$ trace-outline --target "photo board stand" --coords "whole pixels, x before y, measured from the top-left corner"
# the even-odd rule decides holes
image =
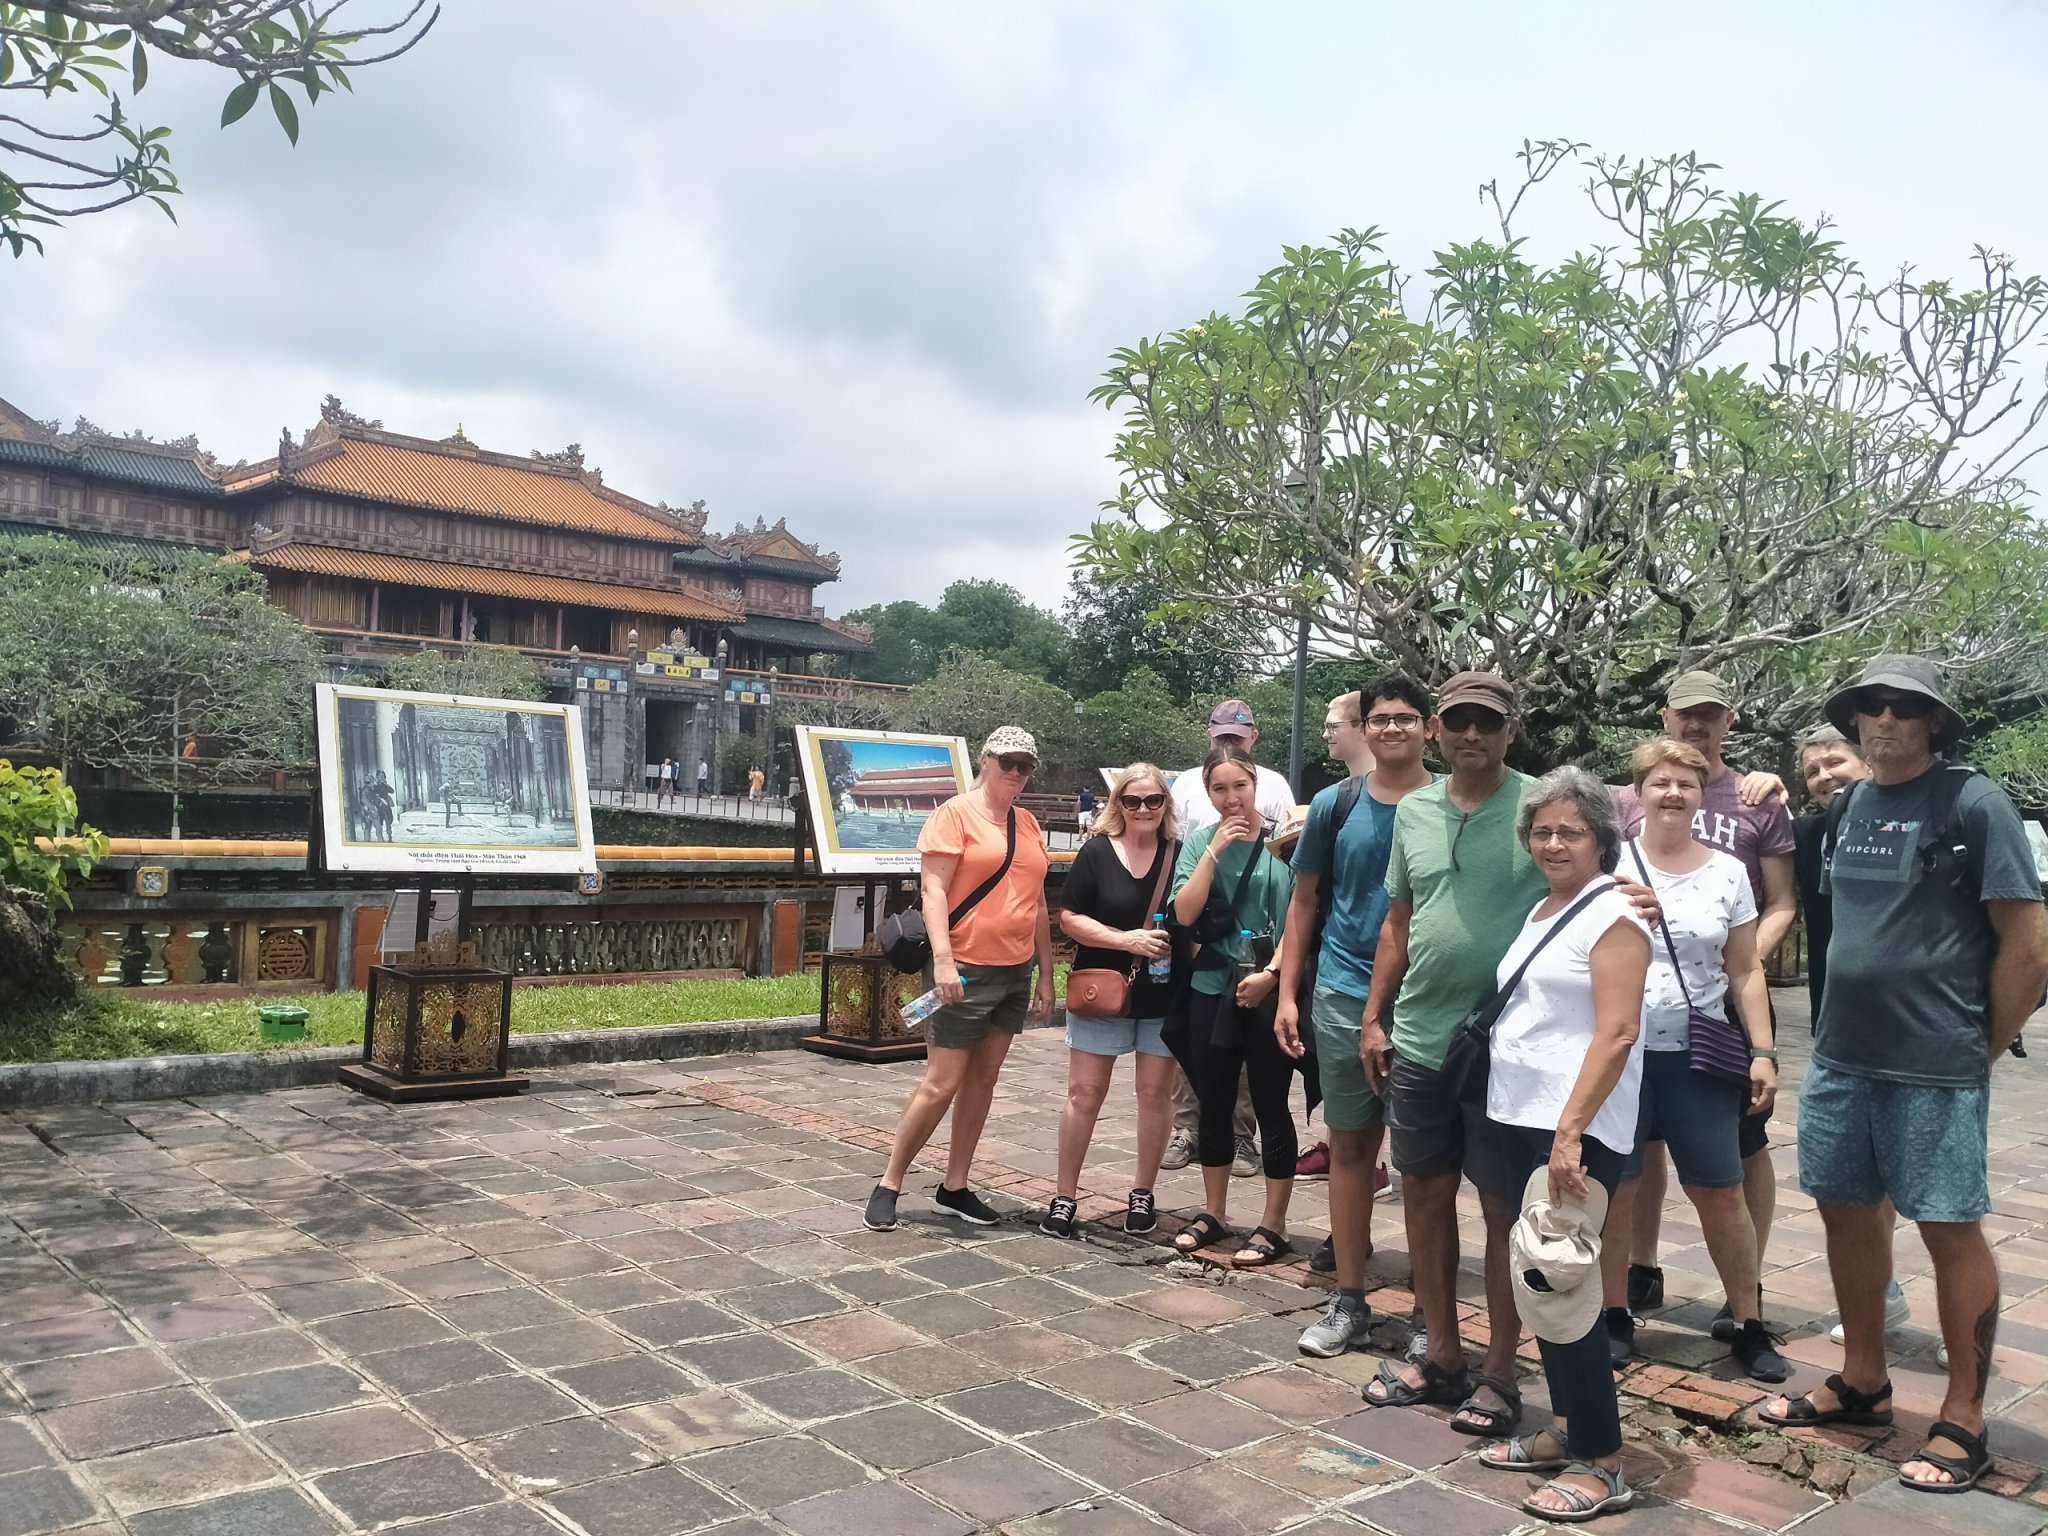
[[[828,946],[821,959],[819,1032],[798,1041],[804,1049],[838,1058],[874,1063],[919,1059],[927,1053],[923,1034],[903,1021],[901,1008],[927,989],[923,975],[899,973],[877,948],[878,904],[888,892],[901,896],[902,877],[866,874],[857,882],[864,888],[862,944],[855,950]],[[802,781],[803,769],[799,755],[792,783],[796,807],[795,874],[807,877],[807,849],[815,853],[815,834]],[[843,879],[834,881],[834,887],[856,883]]]

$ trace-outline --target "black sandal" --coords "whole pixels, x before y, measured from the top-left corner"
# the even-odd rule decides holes
[[[1461,1365],[1453,1372],[1426,1358],[1419,1365],[1424,1379],[1420,1386],[1408,1382],[1401,1377],[1394,1361],[1382,1361],[1377,1376],[1362,1389],[1363,1400],[1371,1407],[1406,1407],[1426,1404],[1453,1405],[1462,1402],[1471,1393],[1472,1383],[1469,1369]],[[1382,1387],[1382,1396],[1374,1397],[1372,1389],[1376,1386]]]
[[[1988,1434],[1973,1434],[1951,1421],[1935,1421],[1929,1430],[1929,1443],[1936,1439],[1948,1439],[1964,1448],[1965,1456],[1958,1458],[1935,1452],[1925,1447],[1908,1460],[1929,1463],[1949,1473],[1954,1480],[1946,1483],[1910,1478],[1900,1471],[1899,1481],[1908,1488],[1933,1494],[1955,1494],[1973,1489],[1992,1460],[1988,1445]]]
[[[1173,1246],[1182,1254],[1191,1254],[1234,1235],[1217,1218],[1205,1211],[1198,1214],[1174,1239]]]
[[[1503,1438],[1519,1423],[1523,1409],[1522,1396],[1518,1385],[1494,1376],[1480,1374],[1473,1378],[1473,1390],[1450,1418],[1450,1428],[1456,1432],[1483,1438]],[[1494,1408],[1476,1402],[1479,1387],[1489,1387],[1502,1398],[1505,1406]],[[1467,1414],[1484,1423],[1465,1423]]]
[[[1262,1267],[1292,1253],[1292,1245],[1285,1236],[1262,1226],[1255,1229],[1233,1261],[1235,1267]],[[1248,1260],[1242,1255],[1249,1252],[1257,1256]]]
[[[1893,1410],[1888,1406],[1881,1408],[1876,1405],[1892,1396],[1892,1386],[1888,1379],[1877,1391],[1866,1393],[1848,1386],[1840,1374],[1827,1377],[1823,1387],[1836,1396],[1839,1407],[1823,1411],[1815,1406],[1810,1393],[1789,1400],[1785,1414],[1775,1415],[1762,1408],[1757,1411],[1758,1419],[1771,1424],[1802,1427],[1818,1427],[1833,1424],[1869,1426],[1890,1426],[1893,1422]]]

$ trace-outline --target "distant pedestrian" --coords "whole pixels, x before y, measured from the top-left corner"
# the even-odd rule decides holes
[[[1076,809],[1077,829],[1080,836],[1084,838],[1089,835],[1097,813],[1098,805],[1097,798],[1089,784],[1082,783],[1076,798]]]
[[[708,760],[700,759],[697,769],[697,792],[700,797],[709,795],[711,786],[711,772]]]
[[[748,776],[748,799],[753,802],[760,802],[764,797],[766,782],[765,772],[758,764],[750,768]]]
[[[676,765],[672,759],[665,757],[660,765],[659,774],[660,786],[657,803],[664,799],[672,799],[674,794],[674,784],[676,773]]]

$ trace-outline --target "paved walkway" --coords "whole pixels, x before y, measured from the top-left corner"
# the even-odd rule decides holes
[[[903,1230],[867,1234],[858,1214],[915,1065],[873,1068],[793,1054],[551,1074],[519,1100],[392,1109],[335,1089],[0,1116],[0,1536],[284,1536],[396,1528],[421,1536],[682,1536],[1131,1535],[1160,1532],[1494,1536],[1531,1525],[1513,1506],[1531,1483],[1481,1470],[1438,1415],[1360,1406],[1372,1356],[1302,1362],[1293,1341],[1321,1297],[1294,1273],[1173,1275],[1157,1250],[1109,1238],[1061,1244],[1017,1224],[970,1236],[923,1219],[929,1174],[914,1180]],[[1994,1389],[2004,1498],[1907,1496],[1864,1454],[1907,1455],[1883,1440],[1789,1441],[1703,1427],[1739,1421],[1750,1391],[1712,1373],[1702,1303],[1680,1306],[1644,1336],[1656,1356],[1626,1379],[1640,1508],[1599,1528],[1696,1536],[1790,1528],[1825,1536],[2018,1536],[2048,1521],[2035,1470],[2048,1455],[2048,1149],[2048,1095],[2027,1063],[2001,1068],[1995,1163],[2008,1312]],[[995,1199],[1022,1208],[1048,1175],[1065,1049],[1050,1031],[1020,1041],[984,1146]],[[1812,1209],[1786,1191],[1771,1286],[1806,1381],[1826,1373],[1835,1353],[1811,1326],[1828,1301]],[[1924,1331],[1899,1337],[1902,1437],[1936,1390]],[[1096,1195],[1120,1207],[1130,1129],[1114,1098],[1100,1140]],[[1396,1211],[1378,1224],[1378,1304],[1405,1313],[1403,1240]],[[1672,1214],[1671,1290],[1704,1293],[1696,1231]],[[1840,1465],[1854,1500],[1839,1505],[1778,1470],[1791,1452],[1795,1471]],[[1900,1263],[1921,1320],[1932,1316],[1922,1250],[1902,1238]],[[1299,1227],[1319,1228],[1321,1186],[1302,1185]],[[1193,1174],[1163,1184],[1167,1202],[1192,1201]]]

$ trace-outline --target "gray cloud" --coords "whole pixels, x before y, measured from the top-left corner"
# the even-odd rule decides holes
[[[1377,222],[1404,263],[1485,229],[1472,195],[1527,135],[1567,134],[1629,152],[1693,146],[1726,165],[1728,181],[1834,215],[1868,262],[1954,266],[1980,238],[2048,268],[2048,213],[2013,190],[2043,185],[2040,141],[2025,119],[2048,76],[2048,19],[2014,6],[1720,5],[1659,14],[1620,4],[1427,10],[1304,4],[671,4],[661,0],[457,0],[423,48],[312,111],[296,152],[265,122],[215,131],[221,82],[165,67],[139,105],[177,127],[182,223],[131,210],[59,234],[47,257],[0,268],[0,393],[35,412],[200,436],[224,457],[261,457],[330,390],[396,428],[519,450],[580,440],[613,483],[648,497],[709,500],[717,522],[778,516],[847,557],[834,606],[935,593],[957,576],[999,576],[1052,603],[1065,585],[1065,542],[1114,488],[1110,417],[1084,400],[1112,347],[1227,304],[1290,242]],[[1544,234],[1560,248],[1595,237],[1563,197]]]

